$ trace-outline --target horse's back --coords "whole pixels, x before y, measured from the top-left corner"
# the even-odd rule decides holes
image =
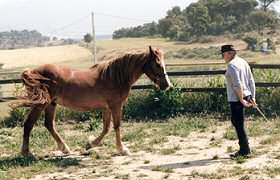
[[[37,73],[41,75],[46,78],[48,78],[54,81],[56,81],[60,83],[66,82],[81,81],[85,81],[90,76],[95,73],[91,73],[89,69],[81,70],[72,68],[62,67],[59,66],[54,64],[46,64],[44,65],[39,67],[32,70],[32,72]]]

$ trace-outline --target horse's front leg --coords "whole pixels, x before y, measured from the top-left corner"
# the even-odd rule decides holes
[[[109,132],[110,128],[111,121],[112,119],[112,115],[110,110],[109,109],[105,109],[104,111],[103,109],[103,130],[99,136],[95,139],[91,138],[92,137],[89,137],[89,141],[86,145],[86,150],[87,150],[94,147],[98,146],[98,145],[106,134]]]
[[[116,146],[118,151],[123,155],[131,155],[129,149],[122,144],[122,134],[121,130],[122,118],[122,109],[121,105],[116,107],[111,108],[111,112],[112,112],[114,128],[116,133]]]

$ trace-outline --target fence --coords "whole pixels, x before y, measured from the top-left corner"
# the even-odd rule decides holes
[[[211,75],[218,75],[225,74],[226,70],[204,70],[200,71],[171,71],[167,72],[170,77],[182,77],[190,76]],[[183,92],[223,92],[227,89],[225,88],[196,88],[189,87],[185,88],[181,88]],[[255,69],[280,69],[280,64],[256,64],[253,62],[251,62],[250,65],[253,73]],[[166,66],[195,66],[222,65],[225,63],[205,63],[201,64],[166,64]],[[280,82],[256,82],[256,87],[280,87]],[[14,79],[10,79],[0,80],[0,85],[7,84],[21,83],[21,81],[18,77]],[[150,89],[154,86],[152,85],[134,85],[132,88],[133,90]],[[4,102],[6,101],[15,99],[15,97],[0,97],[0,102]],[[20,74],[20,72],[6,72],[4,73],[0,73],[0,76],[5,75],[9,75]]]

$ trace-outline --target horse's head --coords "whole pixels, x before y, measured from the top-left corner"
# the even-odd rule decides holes
[[[172,86],[166,72],[164,61],[164,57],[163,53],[159,50],[153,50],[151,46],[149,46],[149,59],[146,63],[144,67],[144,72],[158,87],[162,90],[167,90]]]

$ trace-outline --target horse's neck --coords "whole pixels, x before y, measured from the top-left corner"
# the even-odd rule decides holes
[[[145,56],[143,57],[142,57],[138,59],[134,60],[136,61],[132,63],[138,64],[134,67],[136,68],[132,71],[133,73],[133,75],[131,79],[131,85],[135,83],[141,76],[143,73],[144,75],[143,67],[147,60],[147,57]]]
[[[144,54],[133,54],[127,55],[119,59],[115,59],[114,61],[111,61],[97,65],[93,66],[92,69],[101,69],[100,73],[101,79],[105,80],[111,83],[113,87],[120,88],[131,88],[133,84],[137,81],[144,72],[143,71],[144,64],[145,64],[148,58],[147,54],[142,53]]]

